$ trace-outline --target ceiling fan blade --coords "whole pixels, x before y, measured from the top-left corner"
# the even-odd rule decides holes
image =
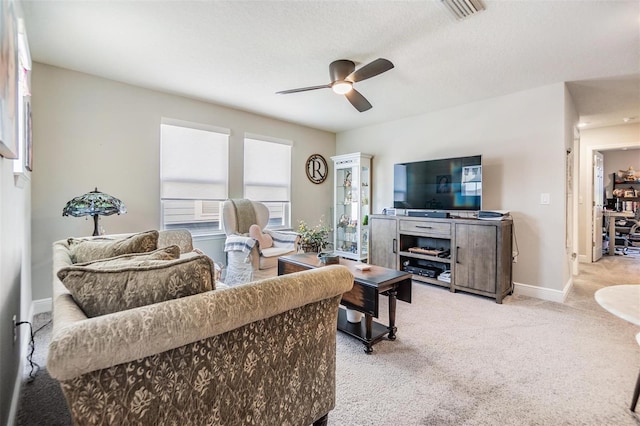
[[[375,76],[385,72],[395,67],[389,60],[383,58],[379,58],[351,73],[351,74],[345,78],[350,81],[355,82],[361,81]]]
[[[323,85],[319,86],[314,86],[288,90],[276,92],[276,94],[287,94],[301,92],[314,90],[326,88],[330,88],[332,86],[328,85]]]
[[[372,106],[366,98],[356,90],[352,88],[352,90],[345,94],[346,97],[349,101],[359,112],[363,112],[368,110],[372,108]]]

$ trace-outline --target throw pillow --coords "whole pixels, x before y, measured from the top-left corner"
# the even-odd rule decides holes
[[[255,224],[250,226],[249,231],[249,236],[257,241],[258,241],[260,249],[265,249],[273,246],[273,241],[272,237],[268,234],[264,234],[261,229],[258,225]]]
[[[180,247],[176,245],[173,245],[145,253],[139,253],[127,254],[109,258],[74,264],[74,266],[91,266],[102,269],[113,269],[130,266],[142,266],[149,262],[147,261],[162,260],[174,260],[180,258]]]
[[[82,263],[107,258],[114,257],[125,254],[150,252],[157,249],[158,237],[160,233],[156,230],[152,230],[128,236],[130,237],[115,240],[102,238],[92,239],[87,239],[69,238],[67,241],[70,247],[71,258],[74,263]]]
[[[60,269],[57,274],[76,302],[88,317],[94,317],[209,291],[215,289],[213,261],[208,257],[194,252],[173,260],[144,260],[141,265],[138,260],[129,260],[129,264],[125,266],[126,260],[119,259],[114,263],[113,259],[84,266],[74,265]]]

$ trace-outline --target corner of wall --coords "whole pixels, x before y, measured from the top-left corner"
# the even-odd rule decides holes
[[[521,283],[514,282],[514,294],[521,296],[526,296],[559,303],[564,303],[573,285],[573,279],[569,278],[562,290],[557,290],[535,286]]]

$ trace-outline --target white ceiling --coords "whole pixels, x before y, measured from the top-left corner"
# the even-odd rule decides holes
[[[174,93],[317,128],[337,132],[401,118],[559,82],[567,82],[582,119],[590,122],[592,127],[622,124],[622,117],[640,117],[640,1],[482,0],[486,10],[459,22],[439,0],[387,1],[42,1],[22,0],[32,60],[144,87]],[[328,64],[337,59],[352,59],[359,67],[379,57],[387,58],[396,65],[393,70],[354,85],[373,105],[372,109],[360,114],[347,100],[328,89],[278,96],[275,91],[329,83]]]

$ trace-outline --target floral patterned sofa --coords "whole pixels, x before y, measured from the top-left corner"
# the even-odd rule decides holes
[[[53,329],[47,363],[49,374],[60,382],[75,424],[200,425],[293,425],[326,424],[328,414],[335,404],[335,380],[336,318],[341,295],[352,287],[353,277],[347,269],[337,265],[253,282],[242,286],[215,289],[215,279],[207,280],[210,290],[150,304],[142,304],[133,297],[119,297],[130,304],[123,310],[107,311],[88,317],[78,301],[89,311],[106,309],[117,299],[110,295],[106,303],[92,306],[67,280],[71,277],[92,281],[89,287],[99,285],[90,275],[81,275],[94,264],[75,263],[74,242],[70,239],[53,243]],[[182,263],[186,257],[197,258],[201,268],[211,261],[192,254],[191,238],[187,231],[159,231],[156,248],[165,257],[168,245],[178,245]],[[103,260],[112,267],[105,274],[112,282],[124,270],[129,278],[143,273],[125,268],[115,271],[113,265],[123,261],[123,255],[117,251],[110,253],[118,257]],[[155,273],[147,265],[158,263],[156,251],[139,262],[146,274]],[[151,292],[143,297],[157,297],[156,284],[152,281]],[[148,275],[138,285],[149,285]]]

